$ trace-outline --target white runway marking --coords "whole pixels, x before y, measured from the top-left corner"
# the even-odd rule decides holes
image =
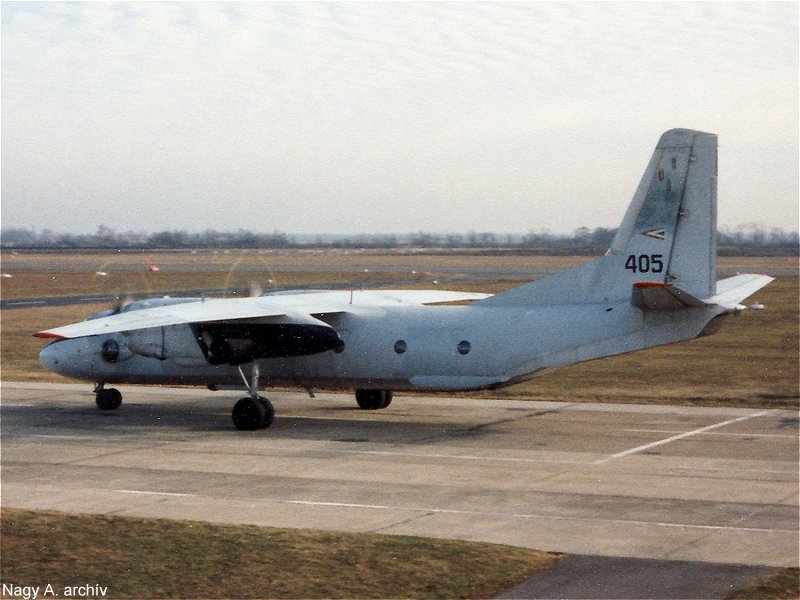
[[[119,489],[111,491],[122,493],[140,495],[170,496],[171,497],[200,497],[195,494],[180,493],[168,492],[146,491],[138,490],[132,490]]]
[[[512,457],[502,457],[450,454],[415,453],[409,452],[332,449],[328,449],[319,451],[326,454],[370,455],[392,457],[445,459],[460,460],[491,463],[496,462],[507,462],[528,464],[556,464],[579,465],[594,465],[599,464],[605,460],[571,460],[534,457],[530,458]],[[671,468],[683,471],[697,471],[701,472],[712,471],[735,471],[739,473],[753,472],[758,473],[795,474],[796,470],[774,470],[759,468],[743,468],[738,465],[734,467],[715,467],[707,466],[697,467],[682,465]],[[659,432],[655,430],[625,430],[628,431]],[[789,436],[777,435],[774,437],[787,437],[791,438],[797,436]]]
[[[513,513],[485,511],[394,506],[351,503],[328,502],[297,500],[275,500],[264,498],[258,501],[322,507],[365,509],[408,512],[415,512],[427,514],[440,514],[471,515],[485,517],[495,517],[519,519],[538,519],[564,521],[578,521],[592,523],[602,523],[644,525],[705,530],[760,532],[773,532],[794,533],[794,530],[725,526],[703,525],[669,522],[595,518],[571,516],[549,515],[522,513]]]
[[[596,461],[596,464],[601,464],[617,458],[620,458],[634,454],[675,441],[696,435],[715,429],[768,414],[770,410],[766,410],[736,418],[683,433],[617,453],[605,458]]]
[[[572,516],[548,515],[529,513],[515,513],[488,511],[430,508],[415,506],[406,507],[401,506],[324,501],[296,500],[285,500],[270,498],[253,498],[258,502],[315,507],[322,507],[420,513],[424,515],[444,514],[519,519],[536,519],[562,521],[650,526],[715,531],[755,532],[770,533],[795,533],[795,530],[693,524],[670,522],[596,518]],[[197,494],[135,490],[120,490],[112,490],[121,493],[144,495],[195,498],[204,497]]]
[[[797,438],[797,435],[787,434],[776,434],[754,433],[732,432],[712,432],[707,435],[726,436],[753,437],[784,438]],[[646,433],[681,433],[676,430],[654,429],[636,429],[628,428],[623,431],[637,433],[635,432]]]
[[[80,435],[71,435],[49,434],[32,434],[30,435],[19,435],[15,437],[25,437],[38,438],[52,440],[88,441],[96,441],[98,436]]]

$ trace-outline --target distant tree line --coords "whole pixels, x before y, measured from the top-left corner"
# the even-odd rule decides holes
[[[129,232],[117,232],[106,226],[99,226],[96,232],[89,234],[56,233],[47,229],[39,231],[22,228],[3,229],[0,233],[0,246],[5,249],[38,249],[49,250],[94,249],[148,250],[161,249],[226,249],[358,248],[369,249],[416,248],[431,249],[470,249],[493,250],[509,249],[542,254],[579,254],[594,255],[604,252],[611,244],[617,229],[580,227],[570,234],[557,234],[545,231],[508,235],[487,232],[451,233],[446,234],[423,232],[407,234],[384,234],[293,236],[277,231],[270,233],[257,233],[242,229],[225,232],[211,229],[196,233],[177,230],[166,230],[153,233]],[[756,224],[749,224],[720,231],[718,239],[720,255],[797,255],[800,249],[800,237],[797,232],[788,232],[777,228],[767,229]]]

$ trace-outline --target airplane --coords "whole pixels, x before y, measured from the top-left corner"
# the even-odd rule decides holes
[[[543,370],[710,335],[718,331],[721,321],[748,308],[740,303],[774,279],[766,275],[744,274],[716,281],[717,135],[688,129],[673,129],[662,134],[609,250],[597,259],[493,295],[432,290],[392,290],[279,292],[247,298],[164,298],[144,300],[91,315],[86,321],[35,333],[36,337],[54,340],[40,351],[40,363],[52,372],[95,383],[96,405],[103,411],[120,407],[122,394],[106,384],[194,384],[216,389],[246,389],[248,394],[233,405],[232,418],[236,429],[253,431],[269,427],[275,415],[273,405],[259,392],[267,387],[286,386],[313,389],[351,389],[361,410],[386,409],[396,391],[458,391],[492,389],[524,381]]]

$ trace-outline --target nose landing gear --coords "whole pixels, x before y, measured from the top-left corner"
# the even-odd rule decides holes
[[[105,411],[118,409],[122,402],[122,394],[115,388],[104,388],[104,384],[102,382],[98,382],[95,386],[94,390],[96,395],[96,403],[99,409]]]
[[[259,366],[257,362],[253,361],[250,381],[248,385],[250,395],[241,399],[234,405],[232,412],[232,420],[237,430],[250,431],[268,428],[274,419],[275,411],[271,403],[267,398],[258,395]],[[242,372],[242,377],[247,382]]]

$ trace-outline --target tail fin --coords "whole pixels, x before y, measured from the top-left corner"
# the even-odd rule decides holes
[[[632,284],[643,279],[670,283],[699,298],[704,298],[714,294],[716,282],[716,265],[717,139],[715,135],[683,129],[674,129],[663,134],[611,247],[611,254],[623,259],[627,292]],[[652,257],[661,255],[662,270],[652,264]]]
[[[684,129],[674,129],[662,134],[610,249],[603,257],[577,268],[563,271],[481,301],[485,304],[542,304],[588,302],[608,302],[630,299],[633,285],[644,282],[673,284],[696,298],[706,298],[715,294],[716,278],[716,219],[717,137],[712,134]]]

